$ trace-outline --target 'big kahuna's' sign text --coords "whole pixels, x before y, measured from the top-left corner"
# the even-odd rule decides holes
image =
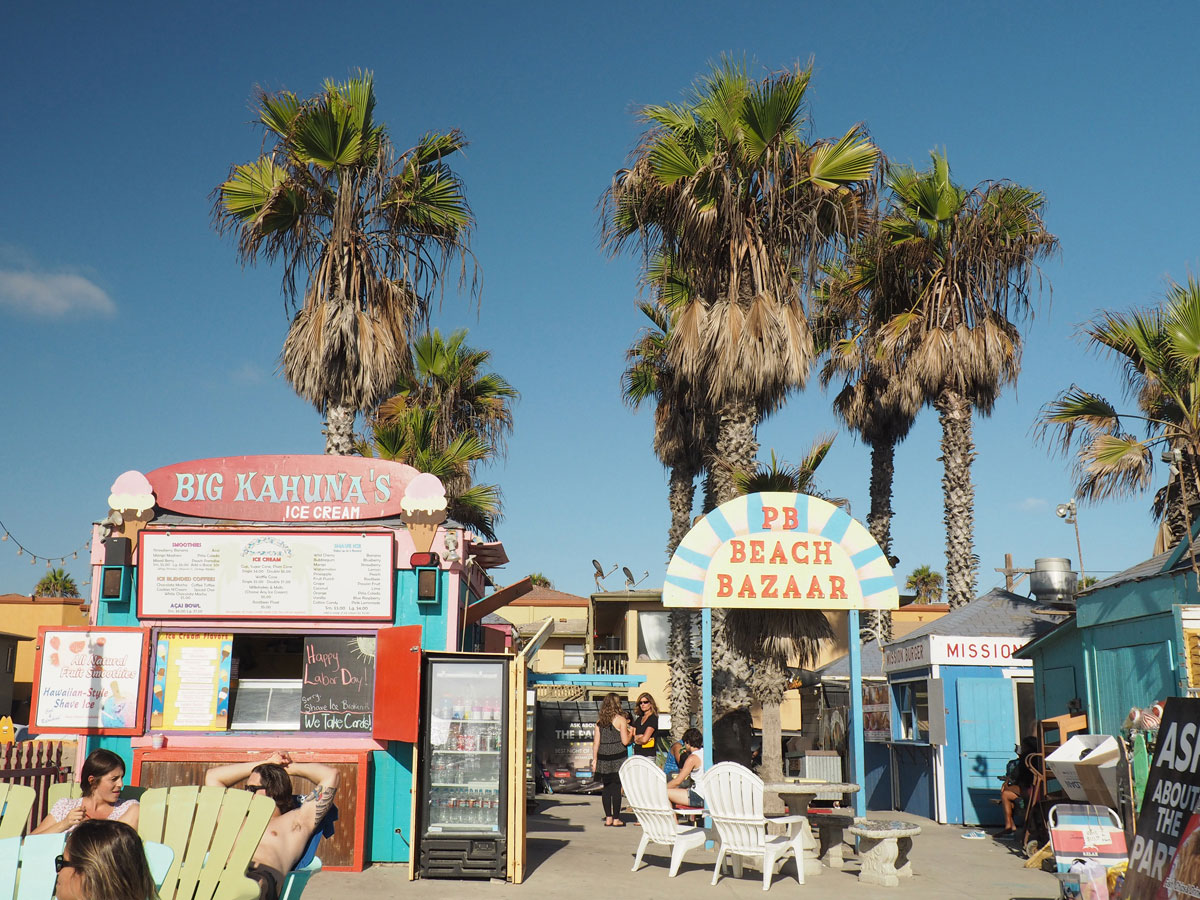
[[[146,476],[152,486],[157,506],[190,515],[243,521],[302,522],[354,521],[398,516],[406,485],[419,473],[416,469],[401,463],[369,458],[305,455],[228,457],[184,462],[154,470]]]

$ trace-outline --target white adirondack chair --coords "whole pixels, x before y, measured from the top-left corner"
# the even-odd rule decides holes
[[[776,866],[790,855],[795,859],[799,883],[805,883],[803,855],[804,816],[794,815],[768,818],[763,815],[763,781],[747,768],[731,761],[715,765],[703,775],[701,791],[720,839],[712,884],[719,880],[726,857],[731,856],[735,876],[741,876],[742,862],[746,857],[762,860],[763,890],[769,890]],[[766,834],[768,823],[799,825],[792,836]]]
[[[672,847],[669,877],[675,877],[687,850],[704,846],[706,839],[703,829],[680,824],[668,798],[664,773],[647,757],[631,756],[622,764],[619,775],[628,804],[635,814],[641,826],[642,835],[631,871],[636,871],[639,867],[646,849],[651,842]]]

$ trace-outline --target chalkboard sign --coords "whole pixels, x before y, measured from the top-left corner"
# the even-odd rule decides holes
[[[325,732],[371,732],[373,725],[375,658],[375,637],[371,635],[357,636],[306,636],[303,648],[303,683],[301,701],[301,730]]]

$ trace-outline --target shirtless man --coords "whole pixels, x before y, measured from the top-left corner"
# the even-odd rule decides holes
[[[275,810],[264,834],[252,856],[246,875],[260,885],[260,900],[277,900],[285,876],[300,858],[311,836],[329,809],[339,783],[339,773],[331,767],[316,763],[295,763],[285,754],[275,752],[261,762],[237,763],[215,767],[206,772],[204,784],[229,787],[245,779],[244,789],[253,792],[263,791],[275,804]],[[297,803],[292,788],[291,775],[306,778],[317,784],[314,790]]]

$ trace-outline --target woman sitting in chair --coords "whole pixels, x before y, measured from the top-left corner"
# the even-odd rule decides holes
[[[31,833],[36,834],[69,832],[85,820],[98,819],[120,820],[136,830],[138,824],[139,806],[136,800],[119,801],[125,773],[125,764],[121,757],[106,749],[96,749],[87,757],[81,769],[80,778],[82,797],[62,799],[55,803],[49,813]]]
[[[1004,829],[998,833],[997,837],[1007,837],[1015,834],[1016,830],[1013,813],[1019,799],[1028,796],[1033,784],[1033,773],[1028,764],[1029,757],[1039,752],[1037,737],[1026,736],[1018,748],[1019,756],[1008,764],[1006,779],[1001,791],[1001,803],[1004,811],[1005,823]]]
[[[67,838],[63,852],[55,861],[57,876],[55,895],[58,900],[157,900],[158,896],[147,862],[142,842],[135,830],[123,822],[107,820],[87,820],[75,827]]]
[[[701,808],[705,805],[701,790],[701,777],[703,773],[703,735],[697,728],[690,728],[683,734],[683,743],[689,753],[683,761],[679,771],[668,783],[668,797],[675,805]],[[685,789],[680,786],[688,776],[692,778],[693,784],[691,788]]]

